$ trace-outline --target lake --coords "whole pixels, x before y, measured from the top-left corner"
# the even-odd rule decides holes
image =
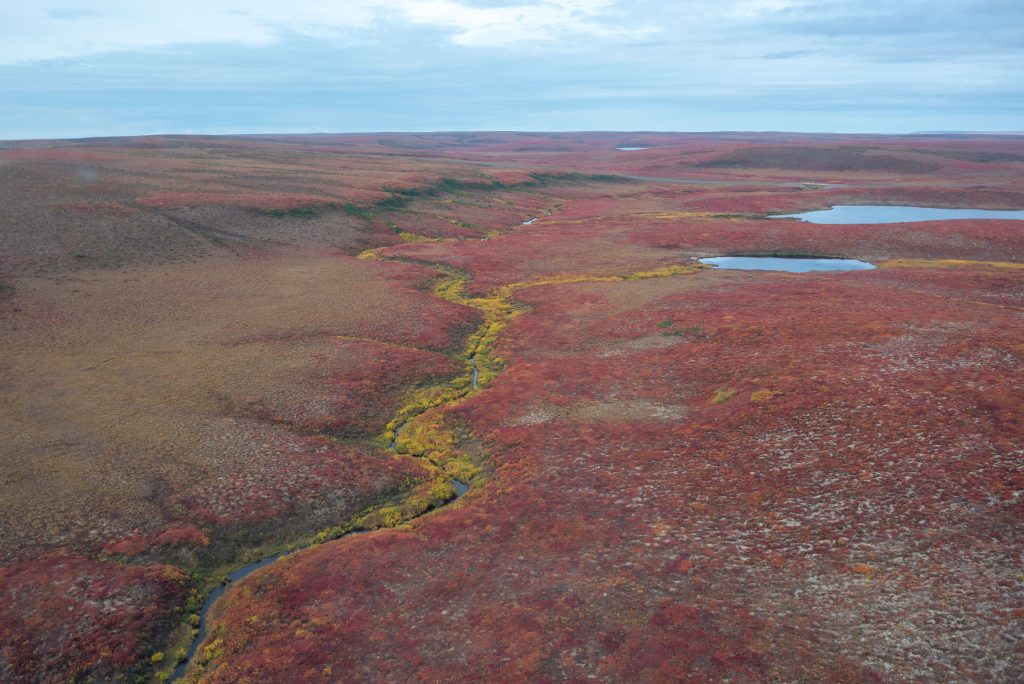
[[[853,259],[832,258],[753,256],[724,256],[698,259],[702,263],[725,269],[784,271],[798,273],[829,271],[869,270],[876,268],[873,264]]]
[[[769,218],[793,218],[816,224],[864,224],[897,223],[960,219],[991,219],[1024,220],[1024,210],[955,209],[905,206],[849,205],[839,205],[830,209],[783,215],[773,215]]]

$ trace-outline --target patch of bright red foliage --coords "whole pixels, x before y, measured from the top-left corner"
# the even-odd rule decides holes
[[[180,569],[167,565],[126,566],[118,563],[97,561],[76,555],[54,554],[0,569],[3,609],[0,613],[0,679],[9,682],[69,681],[88,673],[95,677],[120,677],[135,668],[141,658],[149,658],[155,641],[175,620],[174,606],[185,597],[188,577]]]

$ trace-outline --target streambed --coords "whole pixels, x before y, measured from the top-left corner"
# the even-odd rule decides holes
[[[280,552],[244,566],[228,574],[223,582],[211,591],[198,613],[199,619],[198,630],[189,647],[186,658],[176,666],[169,680],[173,682],[183,677],[207,635],[208,615],[209,611],[216,601],[235,583],[245,578],[256,571],[273,563],[290,554],[307,549],[314,544],[309,543],[289,551]],[[454,478],[452,484],[455,491],[454,497],[444,505],[461,497],[469,490],[469,484]],[[404,423],[395,430],[395,436],[390,445],[390,450],[397,453],[396,444],[398,435],[404,427]],[[341,535],[338,539],[354,535],[368,533],[374,530],[353,530]],[[473,387],[476,388],[476,366],[474,357],[473,362]]]

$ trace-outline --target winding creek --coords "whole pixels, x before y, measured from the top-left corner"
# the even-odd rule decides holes
[[[223,595],[232,584],[246,577],[256,571],[280,559],[293,552],[286,551],[278,553],[242,567],[228,574],[223,582],[214,589],[206,599],[199,612],[199,621],[198,630],[189,647],[186,659],[178,663],[169,680],[173,682],[184,676],[207,635],[208,613],[213,604]],[[354,531],[347,534],[356,534],[362,531]]]
[[[177,665],[168,681],[177,681],[186,674],[207,634],[208,628],[208,613],[217,600],[221,598],[232,585],[261,569],[289,555],[310,548],[316,544],[311,542],[291,550],[280,552],[244,566],[228,574],[223,582],[211,591],[198,613],[199,619],[198,629],[189,647],[186,658]],[[456,494],[445,505],[456,500],[468,492],[470,484],[453,478],[452,483]],[[368,533],[375,530],[350,530],[333,541],[355,535]],[[393,440],[390,448],[397,453],[395,440]],[[444,506],[439,506],[430,510],[436,510]],[[396,432],[396,438],[401,426]]]
[[[305,550],[317,544],[311,541],[290,550],[277,553],[241,567],[226,575],[224,580],[209,593],[198,613],[199,623],[196,633],[189,646],[185,660],[178,663],[174,669],[168,681],[178,681],[187,673],[208,633],[209,612],[215,603],[235,584],[255,572],[293,553]],[[453,478],[451,482],[455,493],[447,502],[426,511],[422,515],[446,506],[466,494],[470,487],[469,483]],[[470,378],[472,391],[478,389],[479,370],[476,358],[476,350],[469,354],[470,368]],[[395,428],[388,450],[398,454],[397,442],[400,434],[406,426],[417,415],[412,415]],[[332,541],[359,534],[363,534],[375,531],[371,529],[354,529],[343,534]]]
[[[210,608],[233,586],[245,579],[252,573],[294,553],[308,549],[318,543],[311,541],[295,548],[271,555],[238,568],[227,574],[223,582],[210,592],[199,611],[199,625],[195,636],[189,645],[185,659],[178,662],[169,679],[173,681],[181,680],[193,664],[208,634]],[[470,346],[465,357],[468,361],[467,371],[470,389],[448,399],[428,405],[414,414],[398,414],[402,421],[394,427],[387,450],[398,454],[398,436],[409,423],[427,411],[464,398],[469,391],[477,391],[479,387],[480,371],[477,355],[484,351],[482,339],[484,330],[495,325],[495,313],[486,311],[485,299],[476,300],[458,295],[455,301],[477,307],[485,313],[485,319],[477,335],[471,337]],[[437,510],[452,503],[466,494],[470,487],[468,482],[453,478],[452,483],[456,493],[451,499],[421,514]],[[656,277],[694,271],[670,269],[642,271],[632,276],[614,276],[623,281],[631,280],[635,277]],[[371,532],[375,529],[353,529],[334,539]],[[595,281],[607,281],[609,276],[594,276]],[[544,285],[543,281],[519,286]],[[498,316],[505,317],[510,315],[509,309]],[[527,226],[538,219],[523,221]],[[488,364],[484,355],[483,360],[485,369]],[[711,259],[700,259],[707,264]],[[576,282],[587,282],[586,278]]]
[[[223,582],[211,591],[198,613],[199,619],[198,629],[188,649],[186,659],[178,663],[168,681],[176,681],[184,677],[207,635],[208,627],[208,613],[217,600],[221,598],[232,585],[261,569],[289,555],[312,547],[315,544],[311,542],[289,551],[280,552],[244,566],[228,574]],[[452,484],[456,494],[445,505],[456,500],[468,492],[470,484],[453,478]],[[348,531],[333,541],[351,536],[368,533],[375,530],[360,530]],[[390,449],[395,450],[394,440]],[[430,510],[437,510],[443,506],[439,506]]]
[[[962,209],[940,209],[916,207],[838,206],[827,210],[772,216],[770,218],[795,218],[814,223],[889,223],[960,218],[981,218],[1024,219],[1024,211],[997,211]],[[698,259],[701,263],[722,268],[777,270],[800,272],[840,270],[857,270],[874,268],[873,264],[853,259],[818,257],[741,256],[737,255]],[[209,610],[234,585],[244,580],[251,574],[287,556],[314,546],[317,542],[311,541],[296,548],[276,553],[238,568],[228,573],[222,583],[211,591],[199,611],[199,625],[195,636],[189,645],[185,659],[178,662],[170,677],[170,681],[178,681],[187,673],[208,634]],[[427,411],[463,398],[468,393],[464,391],[456,397],[429,406],[412,415],[398,415],[403,420],[394,427],[388,449],[393,453],[398,454],[398,437],[410,422]],[[467,372],[471,392],[479,389],[480,368],[477,363],[477,354],[484,352],[477,336],[464,357],[468,359]],[[450,504],[465,495],[470,487],[469,483],[452,478],[455,494],[451,499],[429,510],[436,510]],[[373,529],[351,529],[336,539],[374,531]],[[617,151],[630,152],[647,148],[636,146],[620,146]],[[460,303],[475,305],[486,313],[486,309],[465,297]],[[542,217],[535,217],[520,223],[524,225],[532,225]],[[544,215],[551,215],[553,210],[548,209]],[[482,327],[489,325],[486,319]]]

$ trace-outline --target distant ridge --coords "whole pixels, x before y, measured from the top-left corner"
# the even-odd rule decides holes
[[[1006,135],[1017,136],[1024,135],[1024,131],[917,131],[910,134],[913,135],[963,135],[994,136]]]

